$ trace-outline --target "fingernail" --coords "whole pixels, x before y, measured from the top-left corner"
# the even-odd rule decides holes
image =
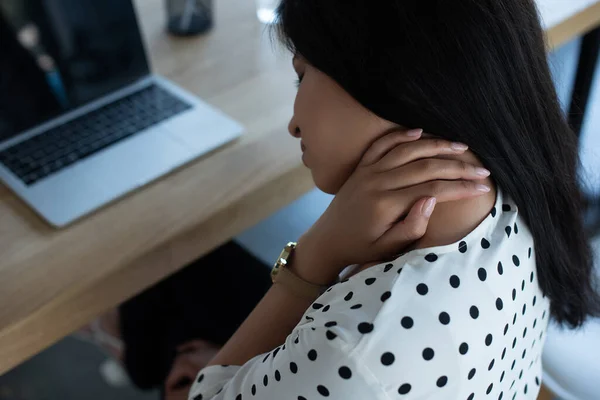
[[[477,186],[476,184],[476,190],[482,192],[486,193],[490,192],[491,188],[485,185],[478,184]]]
[[[430,198],[430,199],[426,201],[423,207],[423,215],[428,218],[431,216],[434,210],[437,200],[436,198]]]
[[[423,133],[423,129],[413,129],[406,132],[406,136],[413,137],[419,137]]]
[[[492,174],[491,173],[489,170],[488,170],[484,168],[477,167],[475,170],[477,175],[486,177]]]
[[[455,151],[466,151],[469,147],[465,144],[456,142],[451,144],[451,149]]]

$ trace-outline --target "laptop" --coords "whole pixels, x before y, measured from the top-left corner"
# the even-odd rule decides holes
[[[47,221],[55,227],[63,227],[133,190],[146,184],[242,135],[243,127],[229,117],[167,80],[151,73],[131,0],[2,0],[0,4],[0,179]]]

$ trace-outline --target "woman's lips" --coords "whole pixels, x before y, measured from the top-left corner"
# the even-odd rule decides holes
[[[300,143],[302,152],[304,152],[306,150],[306,146],[301,142]]]

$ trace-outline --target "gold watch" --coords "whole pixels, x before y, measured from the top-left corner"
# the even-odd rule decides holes
[[[297,295],[307,299],[314,300],[320,296],[328,287],[314,284],[304,280],[293,273],[288,267],[289,262],[292,255],[296,248],[297,244],[293,242],[289,242],[285,247],[278,258],[273,267],[271,273],[272,282],[283,285],[284,286]]]

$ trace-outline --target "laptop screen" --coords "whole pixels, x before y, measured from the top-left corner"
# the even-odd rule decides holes
[[[0,0],[0,142],[49,119],[94,100],[135,81],[150,73],[134,10],[131,0]]]

